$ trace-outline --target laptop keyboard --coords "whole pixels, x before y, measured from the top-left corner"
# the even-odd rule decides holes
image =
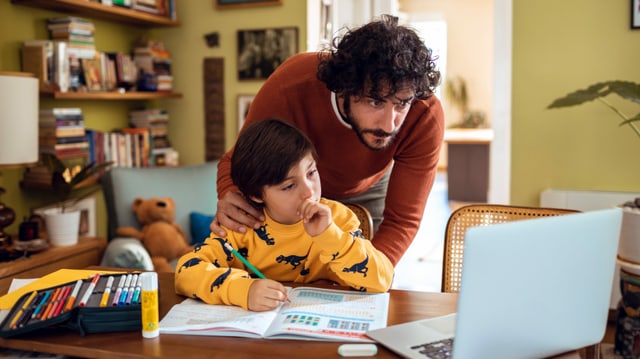
[[[437,341],[413,346],[410,348],[429,358],[436,359],[452,358],[453,338],[448,338]]]

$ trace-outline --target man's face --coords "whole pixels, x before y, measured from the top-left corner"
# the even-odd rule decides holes
[[[345,100],[345,111],[352,126],[363,144],[372,150],[381,150],[390,145],[398,132],[407,115],[415,96],[414,90],[408,88],[404,88],[393,94],[379,98],[353,96]]]

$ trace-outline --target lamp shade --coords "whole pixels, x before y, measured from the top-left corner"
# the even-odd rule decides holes
[[[6,72],[0,72],[0,166],[14,166],[38,162],[38,131],[39,97],[39,83],[37,78],[28,73]]]

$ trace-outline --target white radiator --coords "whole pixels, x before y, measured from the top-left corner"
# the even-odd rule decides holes
[[[632,200],[637,197],[640,197],[640,193],[632,192],[591,191],[575,190],[548,189],[543,191],[540,196],[540,207],[547,207],[573,209],[583,211],[588,211],[611,208]],[[615,309],[620,299],[619,284],[619,266],[616,265],[615,275],[611,293],[610,308]]]

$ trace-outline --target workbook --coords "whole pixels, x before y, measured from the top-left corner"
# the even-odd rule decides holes
[[[290,301],[271,311],[261,312],[249,311],[236,306],[206,304],[199,300],[187,299],[173,306],[167,315],[160,320],[160,334],[174,334],[260,338],[363,342],[373,342],[366,335],[367,331],[386,327],[389,303],[389,293],[368,293],[344,290],[327,289],[306,287],[287,288]]]

